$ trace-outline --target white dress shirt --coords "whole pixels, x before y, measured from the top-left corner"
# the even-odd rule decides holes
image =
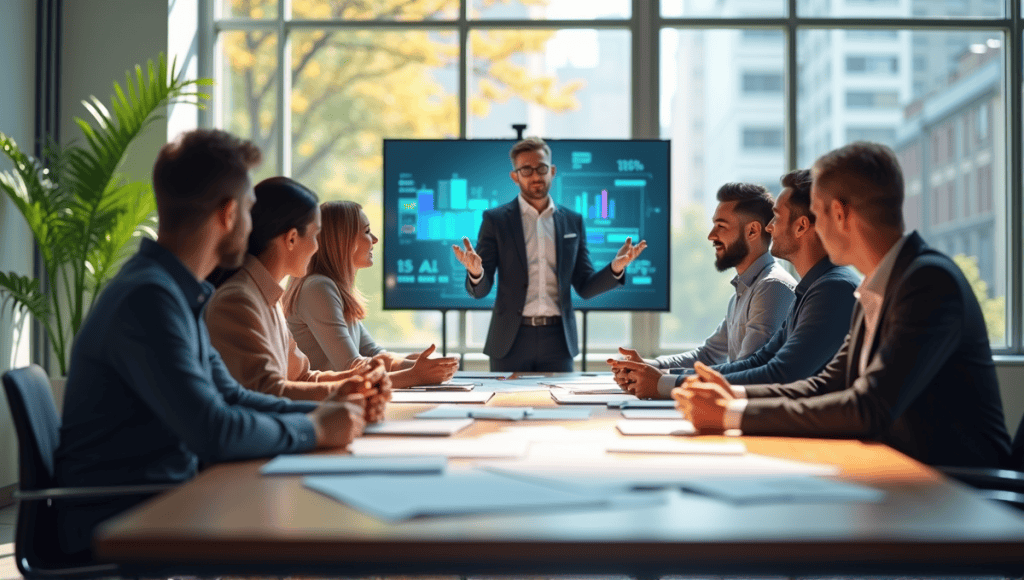
[[[528,285],[526,299],[522,315],[526,317],[539,316],[561,316],[558,304],[557,256],[555,242],[555,227],[553,217],[555,206],[549,196],[544,210],[539,212],[519,194],[518,199],[521,213],[525,245],[528,258]]]

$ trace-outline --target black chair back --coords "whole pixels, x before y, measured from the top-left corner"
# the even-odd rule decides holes
[[[2,380],[19,442],[19,492],[36,491],[54,487],[54,455],[59,442],[60,419],[51,392],[49,379],[45,371],[37,364],[4,372]],[[57,541],[58,523],[56,509],[50,499],[20,502],[15,534],[15,556],[18,568],[25,578],[91,577],[116,571],[112,566],[86,567],[90,562],[80,557],[70,557],[62,552]]]
[[[1024,417],[1022,417],[1012,442],[1011,453],[1011,468],[1020,471],[1024,472]]]
[[[50,389],[49,377],[39,365],[11,370],[3,375],[3,382],[19,443],[19,481],[21,490],[33,490],[53,487],[54,467],[54,455],[59,442],[60,419]]]

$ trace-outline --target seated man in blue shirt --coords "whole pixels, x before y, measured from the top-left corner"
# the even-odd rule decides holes
[[[734,385],[743,385],[794,381],[811,376],[822,370],[840,348],[849,328],[849,322],[855,300],[854,293],[859,280],[851,269],[834,265],[829,259],[815,229],[815,219],[810,210],[811,171],[804,169],[788,173],[780,179],[783,188],[774,205],[773,218],[766,229],[772,234],[771,255],[792,262],[801,279],[796,288],[796,300],[784,324],[764,346],[746,358],[712,367],[721,373]],[[618,381],[624,389],[642,398],[669,398],[672,389],[683,382],[684,376],[693,373],[689,368],[681,374],[665,374],[646,365],[627,365],[622,361],[613,361]],[[638,359],[633,352],[623,349],[623,354]]]
[[[385,380],[382,366],[348,378],[333,400],[318,405],[259,394],[243,388],[231,376],[210,343],[202,312],[214,289],[202,280],[217,266],[239,267],[251,228],[250,211],[255,201],[248,172],[261,161],[258,147],[222,131],[199,130],[186,133],[162,148],[152,172],[160,225],[156,242],[147,238],[96,300],[91,313],[75,341],[70,364],[59,447],[55,455],[55,475],[58,486],[105,486],[184,482],[196,475],[200,460],[210,462],[256,458],[326,447],[344,447],[363,430],[366,392],[372,382]],[[89,561],[92,532],[98,523],[144,499],[136,496],[65,502],[58,508],[59,546],[71,561]]]

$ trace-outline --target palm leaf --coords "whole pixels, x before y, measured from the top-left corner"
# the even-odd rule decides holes
[[[92,121],[75,118],[83,138],[65,148],[48,147],[49,170],[39,161],[23,153],[11,139],[0,132],[0,152],[10,160],[14,168],[0,174],[0,189],[10,198],[26,220],[39,246],[50,285],[44,294],[38,281],[11,274],[0,274],[0,309],[27,310],[45,326],[63,374],[66,370],[67,346],[81,327],[87,304],[101,291],[122,262],[134,251],[138,236],[151,235],[155,226],[155,202],[148,181],[133,183],[119,170],[132,143],[169,103],[183,102],[201,106],[199,101],[209,97],[197,89],[213,81],[180,79],[175,62],[169,68],[165,55],[127,72],[124,85],[114,82],[109,107],[93,97],[83,103]]]

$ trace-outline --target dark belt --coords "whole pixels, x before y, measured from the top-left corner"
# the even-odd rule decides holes
[[[533,317],[524,316],[522,319],[522,325],[531,326],[547,326],[559,324],[561,323],[561,316],[531,316]]]

